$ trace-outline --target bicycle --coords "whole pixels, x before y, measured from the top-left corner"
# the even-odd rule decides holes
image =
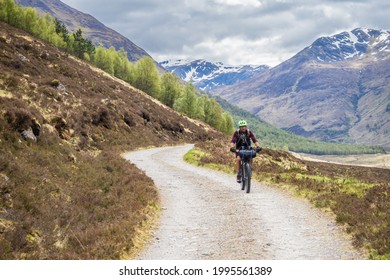
[[[240,167],[241,171],[241,182],[242,186],[241,190],[245,190],[246,188],[246,193],[250,193],[251,183],[251,178],[252,174],[251,163],[252,159],[261,151],[261,147],[255,149],[254,151],[252,147],[250,147],[246,149],[242,149],[238,152],[241,158],[241,163]]]

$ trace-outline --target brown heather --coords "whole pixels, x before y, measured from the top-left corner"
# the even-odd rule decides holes
[[[124,256],[134,256],[138,229],[143,227],[154,211],[158,211],[159,197],[153,182],[132,164],[119,156],[126,151],[153,146],[172,145],[221,137],[220,133],[203,124],[197,124],[153,100],[141,92],[122,82],[71,57],[46,43],[31,37],[25,33],[0,22],[0,259],[118,259]],[[37,138],[25,140],[20,134],[28,131]]]

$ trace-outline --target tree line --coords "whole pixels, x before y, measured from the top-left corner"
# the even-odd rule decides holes
[[[160,75],[154,61],[149,57],[146,56],[134,63],[130,62],[125,51],[122,47],[118,51],[113,47],[107,49],[100,45],[96,49],[96,51],[91,62],[99,68],[125,81],[160,101],[169,107],[191,118],[200,120],[223,132],[228,134],[233,132],[234,128],[233,119],[231,115],[223,110],[221,106],[212,98],[205,94],[200,94],[192,82],[183,83],[178,77],[171,73],[165,72]]]
[[[13,0],[0,0],[0,20],[25,31],[48,42],[57,47],[64,49],[80,58],[93,55],[95,49],[91,41],[85,39],[82,35],[81,29],[79,29],[74,33],[70,35],[65,26],[56,19],[48,14],[41,16],[33,7],[22,7],[15,4]]]
[[[136,88],[159,100],[164,104],[185,115],[191,118],[200,120],[223,132],[228,134],[233,132],[234,128],[233,119],[231,115],[223,110],[216,100],[205,94],[199,94],[192,82],[183,83],[178,77],[171,73],[167,72],[160,75],[154,61],[149,57],[146,56],[134,63],[129,62],[126,51],[121,47],[118,51],[112,46],[108,49],[100,45],[95,47],[92,42],[84,37],[80,28],[75,33],[70,33],[64,24],[48,14],[41,16],[34,8],[17,6],[13,0],[0,0],[0,20],[21,29],[50,43],[55,46],[64,50],[78,57],[87,61],[110,74],[127,82]]]

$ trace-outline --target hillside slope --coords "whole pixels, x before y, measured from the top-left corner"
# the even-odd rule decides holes
[[[136,229],[149,221],[158,204],[158,195],[152,181],[140,171],[119,156],[122,152],[149,146],[169,145],[223,137],[220,133],[203,124],[196,123],[182,116],[128,85],[50,46],[46,43],[31,37],[26,33],[0,22],[0,159],[0,259],[117,259],[131,256],[137,246]]]
[[[113,46],[118,50],[123,47],[126,52],[130,61],[134,62],[145,56],[151,57],[145,50],[135,44],[130,40],[117,32],[106,26],[91,15],[79,11],[69,6],[58,0],[53,1],[51,0],[14,0],[17,4],[28,7],[33,7],[42,13],[47,13],[64,23],[71,32],[75,32],[79,27],[87,39],[91,40],[94,45],[97,46],[102,43],[107,48]],[[159,65],[156,61],[156,64],[159,68]]]

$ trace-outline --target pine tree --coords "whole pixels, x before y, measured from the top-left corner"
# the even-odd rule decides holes
[[[73,38],[74,40],[72,46],[73,53],[79,58],[84,59],[86,53],[89,57],[93,56],[95,52],[95,48],[90,40],[85,39],[82,34],[82,30],[80,28],[74,33],[73,34]]]
[[[74,54],[79,58],[83,58],[84,56],[84,39],[82,35],[82,30],[79,28],[73,35],[74,40],[73,49]]]
[[[96,49],[95,47],[90,40],[85,39],[84,42],[84,59],[87,56],[91,58],[91,61],[95,53]]]
[[[62,36],[63,39],[68,45],[70,41],[69,34],[69,33],[65,25],[57,19],[55,19],[55,23],[56,33]]]

